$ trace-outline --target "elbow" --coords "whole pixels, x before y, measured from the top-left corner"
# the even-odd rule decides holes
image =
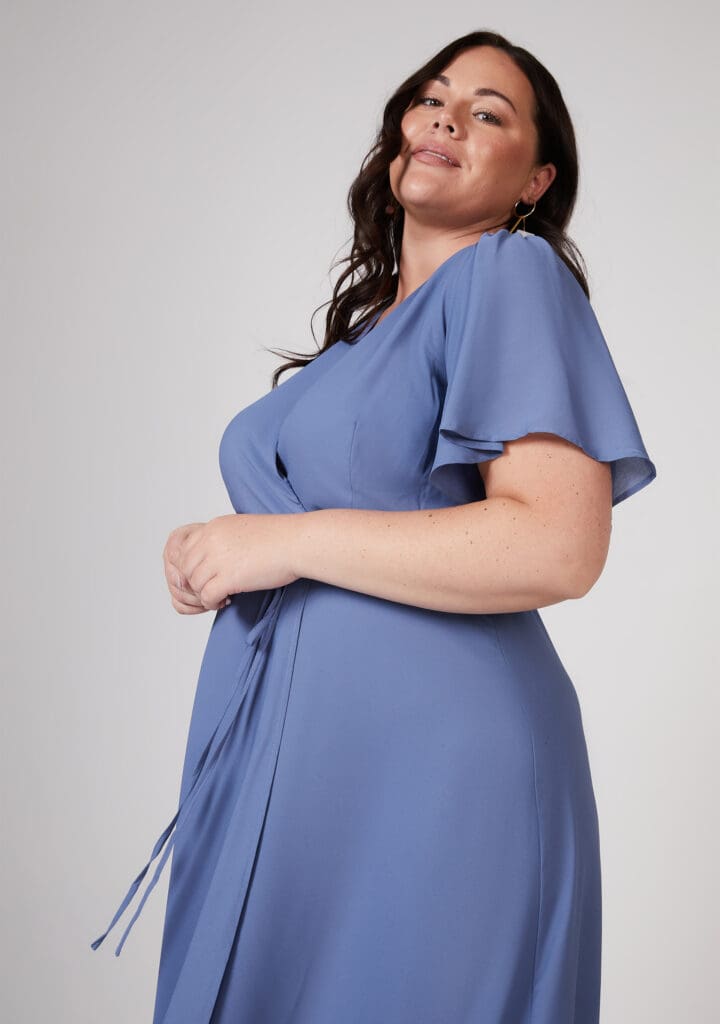
[[[593,516],[586,528],[575,533],[576,540],[572,551],[568,553],[568,562],[573,566],[572,579],[572,597],[576,599],[586,596],[598,581],[604,569],[609,551],[612,529],[612,518],[611,509],[607,505],[601,515]]]
[[[607,551],[601,553],[596,552],[589,554],[585,553],[580,557],[576,558],[573,563],[573,571],[568,573],[568,585],[569,592],[567,596],[572,599],[579,599],[586,596],[597,582],[602,574],[606,561]]]
[[[587,595],[600,578],[607,560],[612,524],[611,518],[607,516],[604,522],[594,518],[588,524],[565,520],[562,524],[556,523],[550,543],[545,545],[545,579],[548,590],[552,591],[554,602],[571,599],[579,599]]]
[[[609,534],[593,531],[582,536],[573,538],[566,532],[558,535],[554,563],[554,582],[558,600],[579,599],[587,595],[597,582],[603,571],[607,559],[609,544]]]
[[[571,591],[568,595],[570,599],[580,599],[586,596],[590,591],[598,580],[601,573],[593,573],[591,574],[586,573],[575,576],[574,585]]]
[[[570,599],[578,599],[587,595],[601,576],[608,556],[612,523],[610,513],[604,516],[581,514],[571,511],[572,515],[554,516],[552,523],[547,522],[548,516],[541,521],[541,533],[544,571],[540,568],[547,590],[552,592],[554,602]]]

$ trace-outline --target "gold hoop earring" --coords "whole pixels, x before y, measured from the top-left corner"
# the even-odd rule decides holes
[[[523,202],[522,200],[518,200],[514,205],[515,214],[516,214],[518,218],[509,233],[514,233],[521,221],[523,222],[522,231],[526,230],[525,222],[527,217],[531,215],[535,211],[536,207],[535,201],[532,204],[532,208],[524,214],[519,214],[517,209],[518,203]]]

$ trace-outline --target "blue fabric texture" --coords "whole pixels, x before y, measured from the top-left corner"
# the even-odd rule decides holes
[[[506,442],[534,432],[554,433],[582,448],[591,458],[611,464],[613,506],[651,482],[656,471],[645,450],[631,406],[590,302],[572,273],[545,240],[528,234],[521,245],[502,235],[496,244],[474,246],[454,280],[451,292],[446,349],[447,391],[440,424],[438,444],[430,480],[460,502],[473,500],[465,481],[478,475],[474,464],[499,456]]]
[[[157,859],[153,875],[116,949],[117,956],[172,852],[153,1024],[595,1024],[599,1019],[602,899],[597,812],[578,696],[536,609],[502,614],[456,614],[414,607],[304,578],[273,591],[241,593],[214,615],[195,691],[177,809],[95,948],[119,920]],[[485,498],[477,463],[501,456],[506,442],[536,431],[558,434],[612,467],[614,505],[645,487],[656,474],[591,305],[566,266],[542,238],[503,229],[455,252],[416,290],[352,344],[341,340],[232,418],[219,441],[220,469],[235,513],[302,513],[322,508],[433,509]]]

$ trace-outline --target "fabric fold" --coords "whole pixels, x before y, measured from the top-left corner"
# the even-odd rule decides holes
[[[505,443],[532,433],[551,433],[570,441],[592,458],[611,464],[613,506],[652,482],[657,472],[644,446],[631,405],[593,309],[578,281],[548,242],[539,236],[499,233],[482,238],[485,244],[473,246],[448,290],[445,348],[445,391],[435,450],[429,476],[430,483],[458,503],[477,500],[477,464],[502,455]]]
[[[228,737],[246,699],[262,669],[286,587],[268,591],[262,603],[256,620],[246,637],[247,644],[231,695],[219,720],[194,769],[191,783],[174,816],[156,841],[149,860],[134,880],[106,930],[91,943],[91,948],[96,951],[119,920],[132,900],[155,859],[165,847],[165,851],[148,886],[115,951],[115,955],[119,956],[133,926],[140,915],[148,897],[160,878],[174,845],[176,836],[186,820],[198,797],[215,773]]]

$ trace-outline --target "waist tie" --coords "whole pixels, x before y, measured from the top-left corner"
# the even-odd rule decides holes
[[[164,853],[148,886],[115,951],[115,956],[119,956],[124,944],[148,897],[161,875],[178,834],[199,793],[211,778],[229,734],[241,710],[251,684],[261,670],[267,656],[267,650],[286,588],[282,587],[267,592],[255,622],[246,637],[246,644],[236,682],[220,719],[196,764],[189,787],[179,805],[176,813],[155,844],[149,860],[133,882],[105,932],[91,943],[91,948],[96,950],[120,918],[140,886],[152,863],[170,838]]]

